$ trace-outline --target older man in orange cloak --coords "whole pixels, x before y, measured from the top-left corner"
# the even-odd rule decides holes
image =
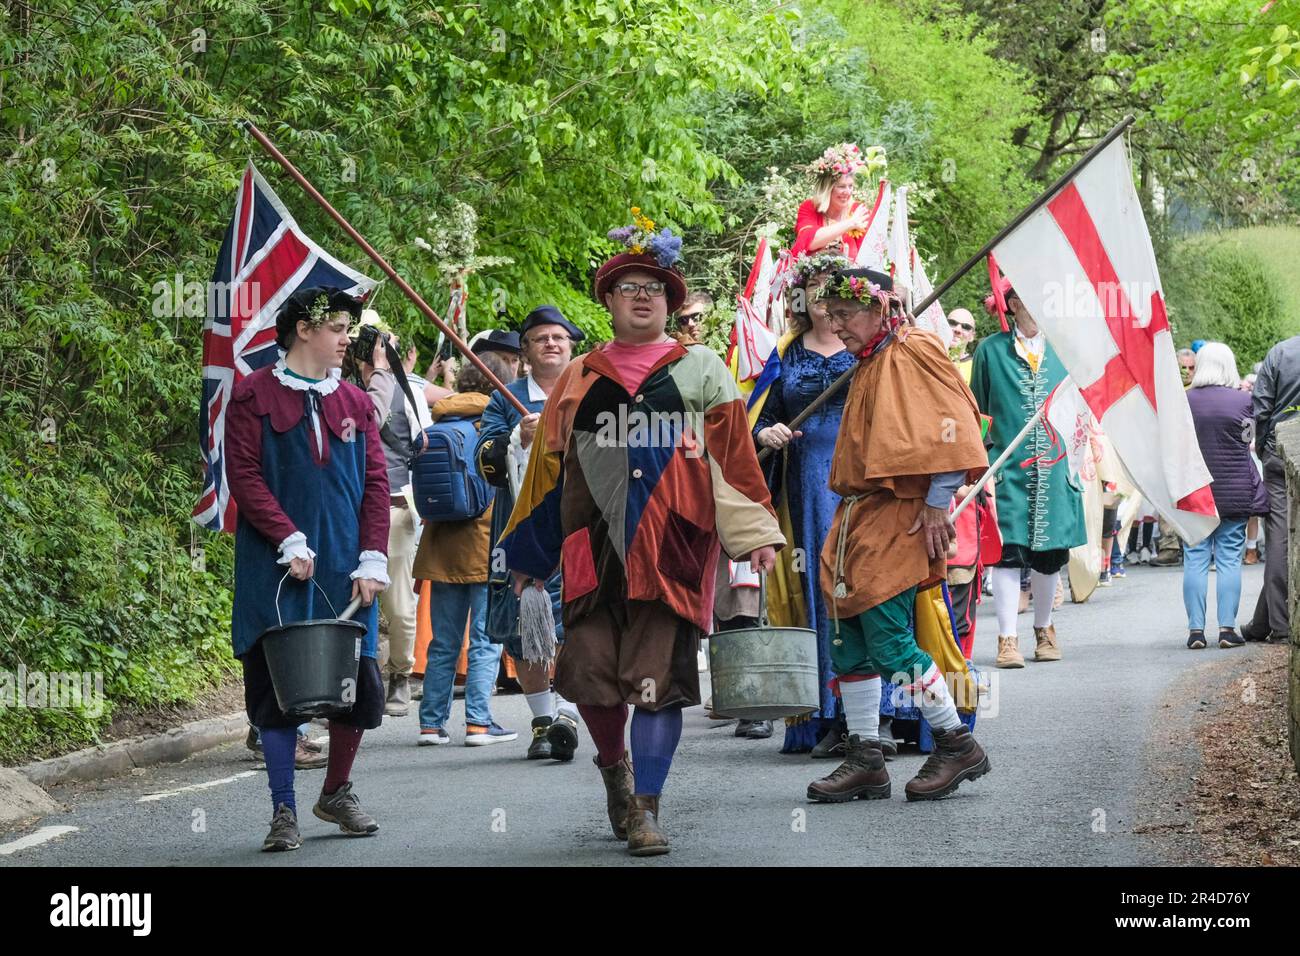
[[[890,784],[879,742],[878,720],[882,674],[911,694],[934,732],[935,749],[906,789],[907,800],[938,799],[989,770],[988,757],[959,718],[954,698],[934,660],[918,646],[913,628],[917,588],[945,577],[948,547],[954,532],[947,510],[955,490],[988,467],[975,400],[937,337],[908,325],[889,275],[864,268],[837,272],[823,290],[832,327],[860,363],[849,389],[831,469],[830,488],[843,497],[821,555],[820,583],[834,623],[831,654],[848,724],[845,761],[830,775],[809,785],[808,798],[822,803],[889,797]]]

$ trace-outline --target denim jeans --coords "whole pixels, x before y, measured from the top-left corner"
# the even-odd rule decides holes
[[[490,699],[498,671],[502,646],[490,643],[485,631],[488,583],[456,584],[432,582],[429,606],[433,636],[428,647],[424,678],[424,690],[419,716],[421,729],[446,728],[452,705],[455,673],[468,619],[470,623],[467,676],[465,690],[465,715],[467,724],[485,726],[491,724]]]
[[[1204,630],[1205,622],[1209,567],[1213,555],[1216,572],[1216,611],[1219,628],[1235,628],[1241,592],[1241,564],[1244,550],[1246,519],[1223,519],[1213,532],[1197,545],[1184,547],[1183,597],[1190,630]]]

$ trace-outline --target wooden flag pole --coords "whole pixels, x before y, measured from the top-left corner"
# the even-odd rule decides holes
[[[241,124],[259,144],[347,234],[379,267],[408,298],[455,346],[521,414],[527,416],[529,412],[522,402],[507,390],[506,386],[470,349],[453,328],[443,321],[421,297],[325,198],[312,184],[274,145],[254,123],[246,120]]]
[[[1134,115],[1128,114],[1091,148],[1069,169],[1020,212],[1000,231],[918,304],[912,311],[912,315],[921,314],[970,270],[984,259],[999,243],[1050,200],[1094,158],[1124,132],[1134,121]],[[792,432],[845,385],[857,371],[855,366],[845,372],[810,403],[788,426]],[[765,448],[758,455],[760,462],[766,459],[773,449]]]

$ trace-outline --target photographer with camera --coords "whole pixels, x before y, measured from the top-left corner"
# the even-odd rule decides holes
[[[414,664],[418,595],[414,590],[412,569],[419,538],[420,523],[411,493],[410,461],[421,449],[424,430],[432,421],[423,389],[411,387],[397,349],[398,338],[373,309],[364,310],[348,353],[350,368],[375,406],[390,488],[390,527],[388,545],[388,574],[393,584],[380,596],[381,607],[388,629],[380,634],[378,663],[386,684],[384,714],[395,718],[407,715],[411,699],[410,678]]]

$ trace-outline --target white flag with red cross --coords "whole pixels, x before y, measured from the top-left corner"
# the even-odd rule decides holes
[[[1140,490],[1187,543],[1197,543],[1214,530],[1219,520],[1210,486],[1212,479],[1201,455],[1174,348],[1153,248],[1132,177],[1127,150],[1121,137],[1103,150],[1047,202],[996,246],[993,254],[1018,296],[1041,327]]]

